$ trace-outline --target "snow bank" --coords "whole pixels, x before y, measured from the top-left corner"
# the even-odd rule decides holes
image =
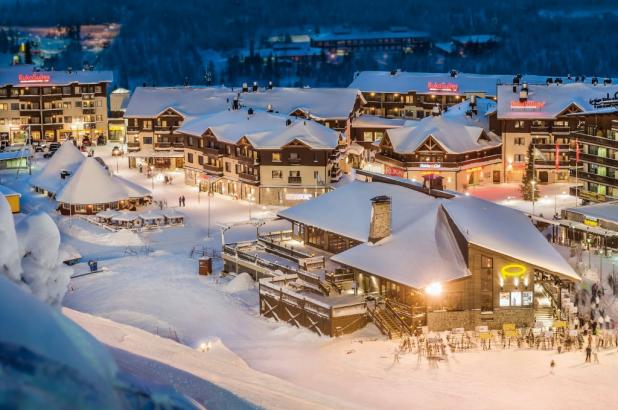
[[[3,274],[21,287],[30,291],[36,298],[47,303],[58,306],[65,293],[72,273],[72,269],[62,264],[60,252],[60,234],[56,225],[49,215],[42,213],[36,213],[29,215],[23,219],[15,226],[7,202],[3,198],[0,202],[0,240],[2,244],[0,252],[0,264]]]
[[[236,293],[249,290],[255,288],[255,283],[252,277],[247,273],[243,272],[224,285],[223,286],[223,290],[228,293]]]

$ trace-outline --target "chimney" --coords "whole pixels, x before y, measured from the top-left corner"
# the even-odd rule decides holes
[[[267,107],[267,112],[271,113],[272,111],[273,113],[273,109],[272,104],[268,104]]]
[[[273,84],[272,81],[269,81],[268,84],[268,88],[269,90],[273,88]]]
[[[592,78],[591,82],[593,86],[596,86],[598,83],[598,78],[596,77],[592,77]]]
[[[391,235],[392,216],[391,201],[390,197],[384,195],[380,196],[377,196],[371,199],[371,215],[369,236],[369,240],[371,243],[375,243]]]
[[[454,69],[453,68],[450,72],[450,77],[453,78],[457,77],[458,73],[458,71]]]
[[[253,83],[252,90],[253,92],[257,92],[258,90],[258,84],[255,80]]]
[[[524,83],[522,88],[519,94],[519,101],[522,102],[523,102],[527,101],[528,97],[528,88],[527,84]]]
[[[246,82],[242,84],[242,92],[244,93],[248,92],[248,86]]]
[[[441,114],[441,110],[439,104],[436,103],[434,107],[432,109],[432,113],[431,111],[432,116],[440,116]]]
[[[232,110],[238,110],[239,108],[239,97],[237,96],[235,96],[233,100],[232,106]]]
[[[249,108],[247,112],[249,116],[251,116],[255,113],[254,112],[253,108]]]

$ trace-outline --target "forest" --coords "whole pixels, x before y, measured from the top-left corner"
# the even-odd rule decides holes
[[[580,75],[615,76],[618,65],[618,30],[618,7],[614,1],[600,0],[582,2],[574,0],[517,0],[508,2],[436,0],[431,2],[392,0],[315,0],[308,2],[285,0],[181,0],[108,0],[96,2],[89,0],[0,0],[0,25],[5,27],[24,26],[63,26],[78,27],[84,24],[117,22],[123,25],[119,35],[94,63],[96,68],[114,70],[119,86],[134,86],[141,83],[161,85],[220,83],[236,85],[244,81],[272,81],[276,84],[294,81],[294,85],[348,85],[357,70],[398,68],[416,71],[447,71],[454,68],[464,72],[489,73],[531,73],[545,75]],[[383,61],[370,56],[351,53],[336,64],[327,63],[324,56],[289,67],[273,57],[243,56],[241,51],[250,49],[271,34],[319,33],[341,26],[359,30],[384,30],[395,25],[428,32],[433,42],[447,41],[454,35],[497,34],[502,40],[499,46],[489,52],[465,57],[438,55],[434,52],[405,54],[393,53]],[[79,67],[83,62],[78,48],[71,47],[64,57],[55,62],[54,68]],[[213,50],[226,57],[227,63],[221,66],[203,57],[204,50]]]

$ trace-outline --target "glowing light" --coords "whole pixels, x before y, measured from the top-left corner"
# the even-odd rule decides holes
[[[50,75],[35,73],[34,73],[32,74],[20,74],[18,75],[18,79],[19,83],[49,83],[51,78]]]
[[[429,81],[427,85],[428,90],[433,91],[457,92],[459,88],[458,84],[453,83],[441,82],[433,82]]]
[[[544,101],[533,101],[527,100],[525,101],[511,101],[510,105],[511,109],[521,110],[536,109],[541,109],[544,107],[545,103]]]
[[[503,278],[510,277],[518,278],[523,276],[527,270],[526,266],[520,264],[512,263],[503,266],[500,271]]]
[[[441,294],[442,292],[442,286],[441,284],[437,282],[433,282],[425,288],[425,292],[429,295],[433,296],[437,296]]]

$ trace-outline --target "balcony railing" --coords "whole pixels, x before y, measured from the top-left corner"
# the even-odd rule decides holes
[[[250,165],[259,163],[257,162],[259,161],[252,156],[247,156],[241,155],[236,157],[240,163],[250,164]]]
[[[570,135],[570,139],[573,140],[577,139],[581,142],[591,143],[597,145],[618,149],[618,140],[607,138],[605,137],[592,135],[581,132],[572,132]]]
[[[547,126],[531,126],[530,128],[530,132],[531,134],[538,133],[549,133],[549,129],[551,129]]]
[[[259,176],[257,175],[245,173],[242,172],[238,174],[240,179],[254,183],[257,182],[259,182]]]
[[[501,160],[501,154],[496,154],[494,155],[486,155],[488,156],[474,158],[458,162],[434,162],[433,164],[439,163],[441,168],[456,168],[464,166],[471,164],[497,160]],[[404,168],[419,168],[423,166],[420,164],[427,164],[427,162],[406,162],[387,156],[383,154],[376,154],[375,159],[379,162],[384,163],[388,165],[398,166]]]
[[[591,181],[604,184],[610,186],[614,187],[618,187],[618,179],[613,178],[606,176],[599,175],[579,170],[577,174],[578,179]],[[575,177],[575,169],[570,171],[571,176]]]
[[[603,157],[585,153],[580,153],[580,161],[583,161],[598,164],[609,166],[613,167],[618,168],[618,159]]]
[[[218,166],[206,164],[204,164],[203,167],[207,172],[213,174],[222,175],[223,173],[223,168],[222,166]]]
[[[222,154],[219,150],[218,148],[205,147],[204,149],[203,149],[206,154],[214,156],[222,156]]]
[[[291,184],[302,184],[302,177],[296,176],[289,176],[288,179],[288,183]]]

